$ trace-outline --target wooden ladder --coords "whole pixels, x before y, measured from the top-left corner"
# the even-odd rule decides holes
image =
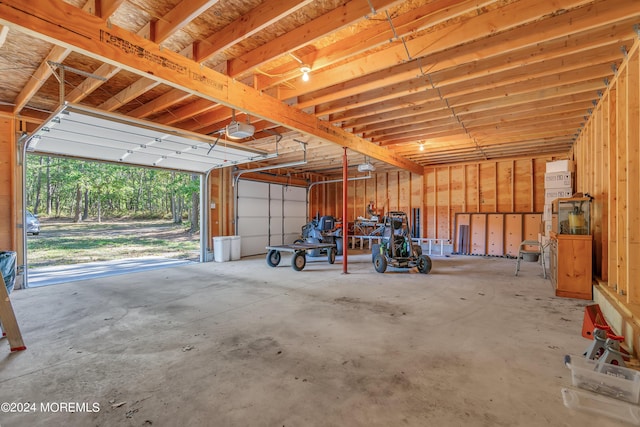
[[[19,328],[9,297],[4,279],[0,273],[0,324],[2,325],[3,335],[6,335],[9,343],[11,352],[26,350]]]

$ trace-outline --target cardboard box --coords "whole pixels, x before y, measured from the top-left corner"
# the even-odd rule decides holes
[[[570,198],[573,194],[572,188],[567,187],[565,188],[559,188],[545,189],[545,204],[551,204],[555,199],[562,198]]]
[[[559,172],[574,172],[574,165],[573,161],[569,160],[559,160],[546,163],[546,173]]]
[[[552,172],[548,173],[545,173],[545,179],[544,183],[545,189],[566,188],[572,188],[572,172]]]

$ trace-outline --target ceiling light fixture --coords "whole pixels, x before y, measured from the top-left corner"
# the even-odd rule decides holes
[[[419,149],[420,151],[424,151],[424,143],[420,143]]]
[[[306,82],[309,81],[309,74],[311,71],[311,67],[308,65],[304,64],[300,67],[300,71],[302,74],[302,80]]]

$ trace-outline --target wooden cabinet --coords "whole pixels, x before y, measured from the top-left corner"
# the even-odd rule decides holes
[[[504,230],[505,254],[509,256],[516,257],[518,256],[520,243],[523,241],[523,225],[522,214],[506,214],[504,218],[505,223]]]
[[[551,240],[549,246],[549,271],[551,280],[556,290],[557,296],[592,300],[592,235],[564,235],[551,233]]]

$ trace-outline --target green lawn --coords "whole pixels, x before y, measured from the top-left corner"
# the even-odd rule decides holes
[[[68,221],[41,219],[41,233],[36,236],[28,235],[28,259],[29,269],[53,265],[60,265],[148,256],[161,256],[170,258],[197,259],[199,255],[199,233],[190,234],[186,225],[157,220],[149,221],[141,221],[87,222],[75,224]]]

